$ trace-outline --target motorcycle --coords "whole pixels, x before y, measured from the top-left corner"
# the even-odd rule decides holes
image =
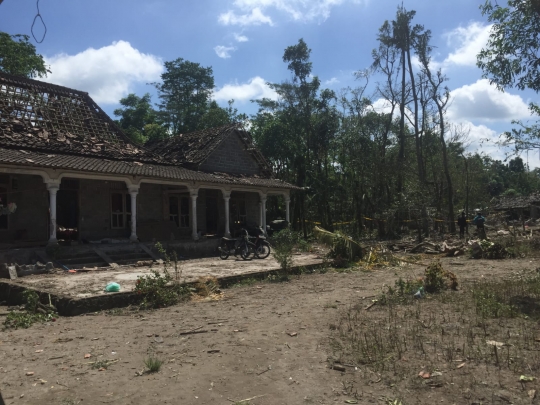
[[[239,253],[243,260],[251,260],[251,256],[255,253],[255,245],[249,241],[249,236],[248,232],[244,229],[242,229],[240,238],[229,238],[223,237],[221,240],[221,245],[217,248],[221,255],[219,255],[222,260],[226,260],[230,255],[238,256]]]
[[[258,235],[254,237],[250,237],[250,239],[254,240],[253,245],[254,243],[254,252],[256,257],[260,259],[264,259],[268,257],[270,254],[271,250],[269,242],[267,241],[265,236],[261,234],[258,234]]]

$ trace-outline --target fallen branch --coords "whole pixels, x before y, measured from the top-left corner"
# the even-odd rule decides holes
[[[266,394],[262,394],[264,395],[260,395],[245,399],[237,401],[233,400],[229,398],[226,398],[230,401],[236,403],[241,403],[250,401],[254,399],[259,398],[266,396]]]
[[[191,331],[183,332],[179,333],[179,337],[181,335],[196,334],[201,333],[206,333],[209,331],[207,330],[194,330],[196,331]]]
[[[371,304],[366,307],[365,310],[369,310],[370,309],[375,305],[376,305],[378,301],[376,300],[374,300]]]
[[[198,331],[204,327],[202,326],[191,329],[185,332],[180,332],[179,335],[184,335],[196,333],[204,333],[208,331],[204,330],[206,331]]]

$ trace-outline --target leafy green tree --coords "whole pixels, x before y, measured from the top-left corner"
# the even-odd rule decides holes
[[[159,117],[172,135],[191,132],[200,129],[202,119],[209,109],[214,82],[212,67],[203,67],[199,64],[179,58],[173,61],[165,62],[165,72],[161,75],[162,83],[154,83],[160,99],[159,108]]]
[[[46,77],[51,72],[46,65],[42,55],[37,54],[35,46],[29,42],[29,35],[11,35],[4,32],[0,32],[0,71],[11,74],[31,78],[39,77],[40,78]]]
[[[333,223],[332,218],[331,199],[333,183],[331,179],[332,167],[332,160],[329,154],[338,126],[338,116],[335,107],[336,96],[333,91],[320,89],[319,77],[311,76],[312,66],[310,59],[311,51],[302,38],[297,44],[285,48],[283,59],[292,75],[292,81],[269,84],[280,97],[277,101],[267,99],[257,100],[259,111],[252,121],[254,136],[264,153],[273,164],[277,172],[281,174],[283,179],[302,187],[306,187],[307,192],[294,195],[292,202],[292,218],[295,226],[301,226],[305,234],[307,232],[306,221],[312,214],[322,221],[324,227],[332,229]],[[314,212],[307,212],[313,208]],[[311,202],[308,206],[307,199]]]
[[[168,136],[166,128],[157,122],[157,113],[152,107],[150,94],[148,93],[141,97],[132,93],[120,100],[121,108],[114,110],[114,115],[121,118],[117,122],[127,135],[135,142],[142,144],[148,141],[163,139]]]
[[[536,0],[507,0],[507,6],[502,6],[491,0],[486,0],[485,4],[480,7],[482,14],[488,16],[488,21],[493,23],[487,45],[477,56],[477,65],[484,71],[484,76],[502,90],[516,87],[521,90],[530,89],[536,92],[540,91],[540,2]],[[526,124],[519,121],[513,121],[518,127],[509,132],[505,133],[503,144],[515,146],[516,151],[536,148],[540,147],[540,127],[539,123]],[[531,114],[540,115],[540,107],[535,103],[530,103]]]
[[[205,113],[201,118],[198,129],[201,129],[217,127],[236,122],[246,122],[248,118],[246,114],[240,114],[237,109],[233,107],[234,100],[230,100],[228,103],[228,107],[223,108],[218,105],[216,101],[212,100],[208,105],[208,107]]]

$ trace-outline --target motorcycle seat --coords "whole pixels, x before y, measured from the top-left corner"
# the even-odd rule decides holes
[[[223,237],[222,240],[229,241],[235,241],[238,239],[232,238]]]

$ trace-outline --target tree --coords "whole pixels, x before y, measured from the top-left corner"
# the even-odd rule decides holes
[[[142,98],[132,93],[121,99],[120,104],[125,108],[119,108],[114,111],[114,115],[119,117],[118,124],[130,138],[136,143],[143,144],[148,141],[163,139],[168,136],[167,130],[164,126],[157,122],[157,112],[152,108],[151,101],[151,96],[147,92]]]
[[[51,72],[46,65],[42,55],[37,54],[35,46],[29,42],[29,35],[10,35],[4,32],[0,32],[0,71],[11,74],[31,78],[39,77],[40,78],[46,77]]]
[[[245,122],[248,118],[246,114],[240,114],[237,109],[233,107],[234,100],[229,100],[227,108],[223,108],[218,105],[216,101],[212,100],[208,105],[208,107],[205,113],[201,118],[199,125],[199,129],[203,129],[217,127],[237,122]]]
[[[165,72],[161,75],[162,83],[154,83],[161,101],[159,105],[159,117],[172,135],[191,132],[200,129],[202,117],[207,113],[214,84],[213,71],[211,67],[203,67],[199,64],[179,58],[173,61],[165,62]]]
[[[488,16],[488,21],[493,23],[487,46],[477,55],[477,64],[483,71],[484,75],[501,90],[516,87],[521,90],[530,89],[536,92],[540,91],[540,2],[536,0],[508,0],[506,8],[490,0],[486,0],[485,4],[480,7],[482,14]],[[518,121],[512,121],[519,126],[510,132],[506,132],[504,144],[514,145],[516,151],[538,148],[540,144],[540,126],[537,122],[531,125],[524,124]],[[530,109],[533,114],[540,115],[540,108],[536,103],[530,103]]]

